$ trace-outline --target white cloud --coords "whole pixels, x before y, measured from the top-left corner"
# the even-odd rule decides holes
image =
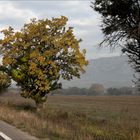
[[[68,23],[71,25],[84,26],[93,26],[93,22],[89,19],[84,19],[86,20],[80,19],[74,19],[76,20],[72,20]]]
[[[0,29],[2,29],[9,26],[10,25],[16,29],[16,30],[20,29],[23,25],[25,23],[29,21],[29,19],[34,18],[44,18],[59,17],[62,15],[67,16],[69,20],[68,22],[68,26],[70,26],[74,27],[74,34],[75,34],[77,38],[82,38],[83,42],[81,44],[81,49],[86,48],[87,50],[87,58],[94,58],[98,56],[98,57],[107,54],[106,50],[102,48],[102,51],[98,52],[96,52],[94,47],[92,47],[101,41],[102,41],[103,36],[102,34],[99,26],[100,22],[100,18],[99,14],[98,14],[90,8],[90,0],[80,1],[81,0],[73,1],[64,1],[58,0],[54,1],[35,1],[29,0],[31,1],[0,1]]]
[[[37,15],[30,10],[28,9],[21,10],[20,8],[14,7],[14,5],[12,3],[8,2],[9,3],[5,2],[0,2],[0,23],[2,26],[0,27],[8,26],[12,24],[13,25],[16,27],[20,26],[18,25],[24,22],[26,22],[30,20],[30,18],[34,18],[33,17],[37,18]]]

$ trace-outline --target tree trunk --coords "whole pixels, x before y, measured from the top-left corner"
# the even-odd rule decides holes
[[[41,102],[42,103],[35,101],[36,105],[36,110],[39,111],[43,108],[43,103]]]

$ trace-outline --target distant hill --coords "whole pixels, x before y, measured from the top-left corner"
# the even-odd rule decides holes
[[[117,87],[128,86],[132,86],[133,84],[132,80],[134,79],[133,75],[134,73],[132,69],[128,63],[127,61],[127,57],[125,56],[119,56],[115,57],[101,58],[93,60],[89,60],[89,64],[87,68],[86,69],[86,73],[81,76],[81,79],[75,79],[71,81],[62,81],[63,85],[63,88],[74,87],[85,88],[83,87],[87,88],[91,86],[91,84],[95,83],[99,83],[104,85],[106,87]]]

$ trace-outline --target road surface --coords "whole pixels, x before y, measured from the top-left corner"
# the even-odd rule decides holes
[[[38,139],[34,137],[29,135],[29,134],[18,129],[2,121],[0,121],[0,140],[38,140]]]

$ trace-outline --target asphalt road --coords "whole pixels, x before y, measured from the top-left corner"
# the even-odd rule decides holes
[[[10,125],[2,121],[0,121],[0,140],[38,140],[38,139],[34,137],[29,135],[29,134],[18,129],[13,126]]]

